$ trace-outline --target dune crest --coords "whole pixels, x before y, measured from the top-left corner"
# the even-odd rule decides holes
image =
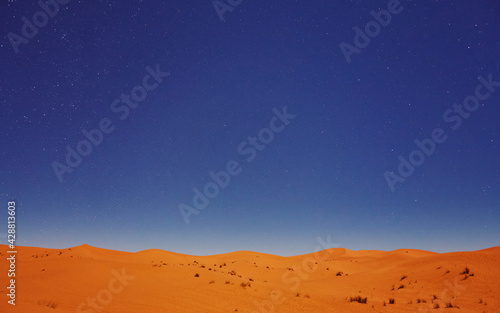
[[[365,250],[357,251],[339,248],[325,250],[315,253],[286,257],[249,251],[243,251],[207,256],[194,256],[153,249],[133,253],[97,248],[86,244],[66,249],[49,249],[30,247],[18,247],[18,300],[15,312],[335,312],[438,312],[445,307],[448,312],[498,312],[499,299],[498,295],[500,271],[500,246],[471,252],[437,253],[419,250],[403,249],[392,251]],[[7,266],[3,261],[1,272],[7,272]],[[1,252],[4,256],[8,246],[2,245]],[[0,306],[3,313],[7,305],[5,300]]]

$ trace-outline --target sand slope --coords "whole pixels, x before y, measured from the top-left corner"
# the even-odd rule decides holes
[[[7,304],[8,297],[4,296],[0,306],[0,312],[168,312],[426,312],[500,312],[499,290],[500,266],[500,247],[477,251],[440,254],[417,250],[375,251],[355,251],[344,249],[329,249],[313,254],[285,257],[247,251],[202,257],[179,254],[160,250],[149,250],[133,253],[108,250],[83,245],[63,250],[26,247],[18,247],[17,264],[17,298],[15,307]],[[7,246],[0,244],[2,286],[6,286],[8,265],[5,261]],[[350,297],[366,298],[366,303],[351,302]]]

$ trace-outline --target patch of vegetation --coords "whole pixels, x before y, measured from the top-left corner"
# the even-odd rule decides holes
[[[39,300],[37,304],[40,305],[46,306],[50,308],[55,309],[57,308],[58,304],[52,301],[45,301]]]
[[[467,266],[464,271],[459,274],[464,275],[465,275],[462,280],[465,280],[469,278],[470,277],[474,276],[474,274],[470,272],[469,268]]]
[[[368,303],[367,302],[367,297],[363,298],[361,296],[357,296],[355,297],[350,297],[349,301],[352,302],[358,302],[364,304]]]
[[[407,278],[407,276],[405,275],[401,277],[400,281],[401,281]]]
[[[197,273],[193,276],[195,277],[199,277],[199,274]]]
[[[395,304],[395,299],[394,298],[390,298],[389,300],[389,304]]]
[[[241,287],[246,288],[247,287],[251,287],[251,284],[247,282],[242,282],[240,285]]]

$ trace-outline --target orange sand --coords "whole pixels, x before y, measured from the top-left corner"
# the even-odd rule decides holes
[[[8,305],[6,295],[8,263],[6,259],[7,246],[0,244],[1,262],[0,274],[4,295],[0,304],[0,312],[115,312],[119,313],[188,312],[363,312],[500,312],[500,247],[471,252],[461,252],[441,254],[417,250],[375,251],[355,251],[344,249],[328,249],[315,254],[285,257],[247,251],[209,256],[190,256],[159,250],[149,250],[133,253],[102,249],[85,245],[63,250],[26,247],[17,247],[16,278],[16,306]],[[367,298],[366,303],[350,302],[350,297]],[[454,308],[444,308],[448,303]],[[391,297],[396,303],[389,304]],[[463,273],[467,266],[469,274]]]

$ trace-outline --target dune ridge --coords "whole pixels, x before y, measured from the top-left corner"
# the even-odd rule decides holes
[[[65,249],[50,249],[31,247],[18,247],[16,281],[17,298],[15,307],[7,304],[7,298],[0,305],[1,312],[216,312],[441,312],[499,312],[500,247],[467,252],[436,253],[421,250],[403,249],[391,251],[368,250],[356,251],[340,248],[329,249],[308,254],[286,257],[249,251],[243,251],[207,256],[194,256],[155,249],[145,250],[133,253],[81,245]],[[0,257],[6,257],[7,246],[0,245]],[[8,263],[2,262],[1,273],[7,273]]]

